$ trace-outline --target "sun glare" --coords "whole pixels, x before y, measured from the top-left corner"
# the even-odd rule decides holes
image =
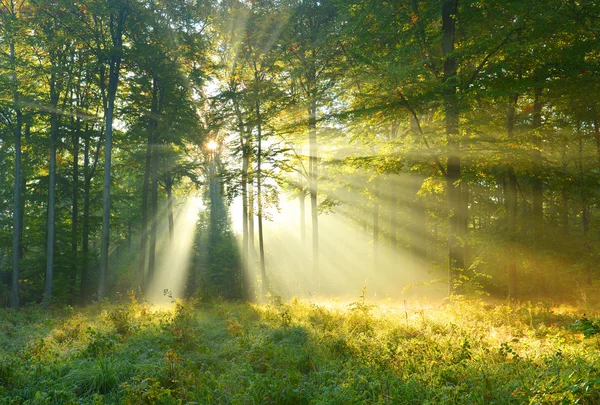
[[[215,140],[211,140],[207,143],[206,147],[209,152],[215,152],[218,148],[218,144]]]

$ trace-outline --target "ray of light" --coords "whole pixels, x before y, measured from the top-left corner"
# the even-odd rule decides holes
[[[177,210],[174,226],[173,240],[169,240],[169,233],[165,231],[160,233],[163,237],[157,248],[157,268],[147,294],[148,301],[155,304],[169,303],[172,299],[182,297],[188,273],[198,213],[202,205],[201,199],[197,197],[191,197]]]

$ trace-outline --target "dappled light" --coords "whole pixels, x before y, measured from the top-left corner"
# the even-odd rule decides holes
[[[141,404],[486,404],[600,404],[600,94],[600,2],[592,0],[483,1],[279,0],[52,0],[0,0],[0,404],[128,405]]]

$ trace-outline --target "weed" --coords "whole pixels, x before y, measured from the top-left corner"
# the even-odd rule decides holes
[[[111,322],[116,332],[120,335],[124,337],[129,335],[131,331],[131,318],[130,311],[126,308],[122,307],[118,307],[108,313],[108,318]]]
[[[192,302],[176,301],[172,309],[158,309],[131,299],[116,306],[105,303],[102,312],[96,306],[76,315],[70,310],[52,312],[52,317],[36,308],[25,309],[22,313],[0,313],[0,404],[110,404],[245,403],[286,404],[322,403],[441,404],[600,403],[600,361],[595,340],[582,340],[581,336],[600,336],[596,315],[578,319],[548,304],[509,303],[497,305],[463,299],[448,300],[441,309],[423,305],[416,306],[382,307],[368,303],[364,288],[359,299],[349,306],[306,303],[300,300],[285,301],[275,296],[267,305],[243,305],[217,301],[211,306],[198,307]]]
[[[577,330],[583,333],[585,337],[589,337],[600,334],[600,320],[591,320],[584,316],[569,327],[573,328],[571,329]]]

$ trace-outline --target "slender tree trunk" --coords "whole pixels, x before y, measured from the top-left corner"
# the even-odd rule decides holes
[[[250,255],[249,251],[251,247],[249,245],[249,221],[253,221],[252,215],[249,211],[249,200],[248,187],[250,158],[252,143],[252,137],[251,130],[247,130],[247,139],[245,136],[245,127],[243,118],[237,97],[233,99],[234,103],[234,110],[236,114],[238,122],[238,130],[240,138],[240,142],[242,153],[242,179],[241,183],[242,191],[242,221],[243,225],[242,244],[242,260],[241,265],[243,286],[244,294],[247,299],[251,298],[252,291],[251,284]],[[237,95],[237,84],[234,80],[229,83],[231,92]]]
[[[89,267],[89,227],[90,193],[89,159],[90,139],[89,134],[87,134],[84,144],[84,197],[83,216],[82,257],[83,261],[82,266],[82,270],[80,284],[80,290],[79,303],[83,306],[87,302],[89,291],[88,281]]]
[[[21,112],[17,109],[17,121],[15,127],[15,171],[14,206],[13,218],[14,222],[12,252],[12,284],[11,307],[16,311],[19,307],[19,273],[20,239],[22,234],[21,227],[21,178],[21,142],[20,126],[21,128],[20,118]]]
[[[254,220],[255,212],[254,207],[255,203],[254,194],[254,176],[250,175],[249,179],[248,188],[248,241],[249,249],[248,262],[248,266],[249,274],[254,275],[255,263],[256,260],[255,255],[255,225]],[[249,167],[252,168],[252,160],[250,155],[249,158]]]
[[[569,234],[569,202],[568,187],[566,184],[561,187],[561,203],[562,201],[561,218],[562,228],[565,236]],[[566,177],[568,174],[568,164],[566,156],[567,142],[562,144],[561,152],[561,156],[563,168],[563,173]]]
[[[172,194],[173,182],[170,174],[167,176],[166,183],[167,203],[168,216],[169,236],[171,242],[173,241],[174,233],[174,226],[173,203],[173,198]]]
[[[318,207],[317,203],[318,187],[318,159],[317,152],[318,148],[317,144],[316,115],[317,106],[315,101],[313,100],[308,110],[309,118],[308,122],[310,155],[309,160],[309,177],[311,209],[312,235],[313,281],[318,290],[320,284],[319,263],[319,240],[318,217]]]
[[[583,233],[584,236],[587,236],[589,231],[589,210],[587,202],[586,194],[586,190],[583,185],[585,181],[585,176],[583,162],[584,157],[583,152],[583,136],[580,132],[579,135],[578,143],[579,149],[579,160],[578,168],[579,174],[579,180],[580,184],[579,188],[581,203],[581,213]]]
[[[300,216],[300,230],[302,246],[305,247],[306,245],[306,224],[305,201],[305,191],[303,177],[301,172],[298,172],[298,179],[299,189],[298,193]]]
[[[391,197],[390,206],[390,221],[391,225],[390,229],[391,237],[391,245],[394,251],[397,247],[398,243],[398,222],[397,218],[398,194],[398,175],[392,175],[389,177]],[[391,126],[391,139],[393,140],[398,137],[398,124],[394,121]],[[412,121],[413,122],[415,118],[411,116],[410,119],[411,125],[411,129],[413,129]]]
[[[58,105],[59,95],[56,86],[56,75],[52,72],[50,87],[50,102],[52,110],[50,116],[51,131],[50,148],[49,188],[48,199],[47,228],[46,263],[46,278],[43,304],[43,308],[46,309],[50,303],[52,292],[53,268],[55,240],[55,217],[56,185],[56,153],[57,147],[59,126]]]
[[[109,67],[108,102],[104,113],[106,130],[105,139],[105,159],[103,193],[103,216],[102,239],[100,263],[100,270],[98,288],[98,299],[101,300],[105,297],[106,279],[108,272],[108,259],[110,236],[110,209],[111,165],[112,147],[113,117],[120,72],[122,45],[124,24],[127,12],[127,2],[121,4],[118,15],[111,15],[110,24],[112,40],[112,46]]]
[[[145,167],[142,189],[141,216],[140,248],[138,268],[138,285],[141,290],[143,290],[145,285],[146,265],[146,261],[148,254],[147,250],[148,238],[148,205],[149,181],[151,168],[152,150],[152,132],[148,136],[146,152]]]
[[[77,127],[73,134],[73,181],[72,200],[71,233],[71,248],[73,261],[72,266],[70,293],[71,297],[71,305],[75,303],[76,286],[77,280],[77,275],[79,268],[78,245],[78,222],[79,212],[78,208],[79,188],[79,135],[80,121],[77,119]]]
[[[82,266],[82,270],[80,284],[80,291],[79,302],[81,306],[85,305],[88,299],[89,289],[88,281],[89,267],[89,231],[90,197],[90,188],[89,161],[90,137],[89,132],[86,136],[84,144],[84,197],[83,216],[82,257],[83,261]]]
[[[16,120],[14,128],[15,154],[15,175],[14,192],[13,233],[12,256],[12,282],[11,307],[16,311],[19,307],[19,265],[20,243],[20,238],[22,234],[21,225],[21,209],[22,205],[21,200],[21,177],[22,173],[21,162],[21,142],[22,112],[19,103],[18,84],[16,70],[16,65],[15,42],[11,40],[10,47],[10,54],[13,65],[13,81],[15,87],[13,101],[16,114]]]
[[[20,191],[20,199],[19,222],[19,245],[18,249],[19,255],[19,260],[24,258],[25,248],[23,241],[24,227],[24,223],[25,201],[27,193],[27,171],[28,163],[27,154],[25,151],[21,151],[21,167],[20,178],[21,182]],[[25,141],[29,144],[31,143],[30,128],[30,123],[29,119],[26,119],[25,124]]]
[[[84,146],[84,165],[83,169],[84,173],[84,198],[82,232],[83,232],[82,241],[82,260],[83,260],[80,284],[80,305],[84,305],[90,301],[90,282],[89,278],[90,270],[90,220],[91,198],[91,181],[94,176],[96,171],[103,140],[104,126],[100,130],[100,137],[95,149],[93,162],[90,166],[90,151],[91,137],[87,123],[86,125],[86,134]]]
[[[596,143],[596,154],[598,165],[599,167],[600,165],[600,125],[599,121],[600,117],[597,112],[595,108],[593,109],[594,115],[594,119],[593,123],[594,129],[594,136]]]
[[[425,180],[425,177],[420,175],[412,175],[411,180],[411,187],[409,193],[410,200],[408,204],[411,212],[412,225],[409,234],[411,252],[415,257],[423,259],[427,256],[426,244],[427,240],[427,215],[425,205],[418,200],[418,193],[422,186]]]
[[[152,115],[150,127],[152,140],[151,157],[151,184],[150,191],[151,195],[150,208],[150,236],[149,255],[148,278],[148,283],[152,283],[155,270],[155,260],[157,233],[158,193],[158,148],[157,125],[158,103],[158,97],[159,87],[157,78],[153,77],[152,101],[151,114]]]
[[[263,212],[262,189],[262,169],[261,165],[262,159],[262,127],[260,106],[258,101],[256,101],[255,108],[256,108],[257,124],[257,192],[258,216],[257,214],[258,224],[259,250],[260,268],[262,283],[262,296],[265,297],[268,291],[268,283],[266,274],[264,248],[263,225]]]
[[[379,202],[379,179],[375,177],[374,182],[375,182],[374,187],[373,194],[374,198],[373,203],[373,234],[372,238],[373,246],[373,271],[374,275],[378,270],[379,252],[379,214],[380,209]]]
[[[243,226],[242,243],[242,270],[245,299],[250,299],[251,293],[248,261],[249,257],[249,251],[248,230],[249,226],[248,211],[248,162],[249,158],[248,153],[248,140],[244,141],[243,132],[243,128],[240,128],[240,141],[242,145],[242,222]]]
[[[447,188],[449,217],[448,222],[448,263],[449,295],[458,292],[458,283],[460,275],[464,269],[464,256],[463,247],[460,239],[462,219],[461,210],[461,190],[460,186],[461,172],[461,164],[459,134],[459,114],[455,80],[457,72],[457,60],[451,54],[454,50],[456,17],[458,6],[458,0],[444,0],[442,11],[442,50],[444,58],[444,80],[446,88],[443,95],[445,114],[445,126],[448,152],[447,171]]]
[[[533,111],[533,119],[534,129],[539,132],[533,135],[533,143],[534,147],[533,152],[534,171],[532,191],[533,191],[532,200],[533,229],[536,240],[543,236],[543,192],[542,169],[542,158],[541,154],[542,140],[541,132],[542,122],[541,114],[542,108],[542,98],[543,88],[536,88],[535,93]]]
[[[463,253],[463,266],[464,270],[469,270],[469,247],[467,241],[468,232],[468,228],[469,210],[468,210],[470,198],[470,188],[468,183],[463,179],[460,184],[460,205],[460,242],[462,247]],[[467,275],[470,277],[470,274]]]
[[[517,284],[517,274],[516,253],[514,249],[516,242],[517,202],[517,182],[513,164],[510,163],[507,171],[508,179],[506,190],[506,200],[508,208],[508,224],[509,242],[511,245],[508,252],[508,295],[509,299],[516,299],[518,295]],[[516,93],[511,99],[508,107],[507,120],[507,130],[509,142],[514,138],[515,112],[515,107],[519,96]]]

